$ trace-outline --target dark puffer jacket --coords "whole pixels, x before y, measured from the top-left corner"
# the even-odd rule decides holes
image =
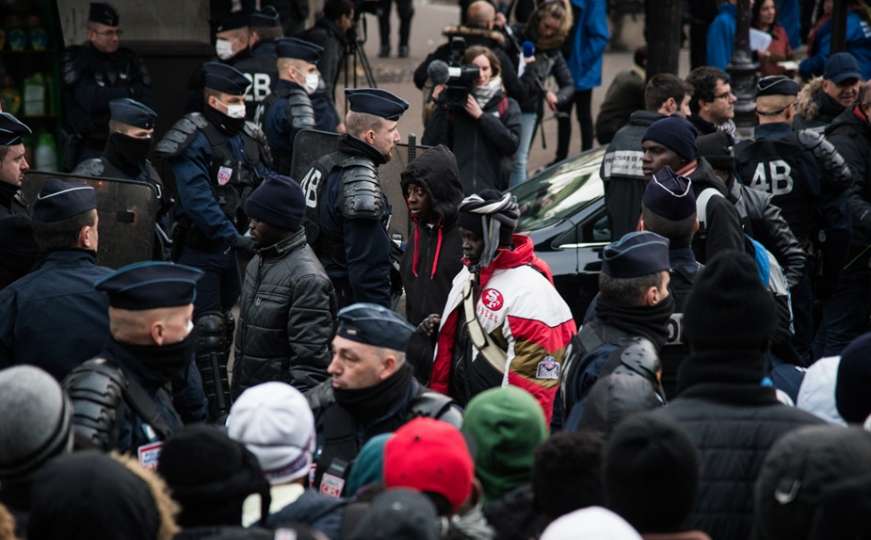
[[[326,379],[326,368],[330,359],[330,343],[333,336],[337,305],[332,285],[317,257],[307,244],[304,229],[282,241],[260,250],[247,267],[240,303],[239,320],[235,342],[235,358],[232,392],[234,400],[247,388],[267,381],[281,381],[292,385],[301,391],[306,391]]]
[[[820,424],[824,422],[807,412],[779,404],[771,387],[762,387],[757,377],[745,374],[739,378],[734,375],[744,361],[737,357],[742,353],[735,351],[733,359],[734,365],[691,357],[684,364],[702,363],[710,366],[709,375],[684,389],[676,400],[653,413],[677,422],[685,429],[699,453],[702,464],[699,489],[695,507],[686,524],[689,528],[702,530],[718,540],[746,540],[751,537],[754,507],[753,503],[754,485],[767,452],[781,436],[802,426]],[[683,367],[679,378],[684,379]]]
[[[837,116],[826,131],[826,135],[850,167],[853,181],[848,191],[848,205],[853,228],[852,237],[853,247],[851,256],[857,253],[871,242],[871,153],[868,148],[871,144],[871,126],[859,118],[853,109],[847,109]]]
[[[514,154],[518,147],[521,127],[519,106],[514,99],[505,97],[502,92],[498,92],[483,108],[483,114],[476,120],[463,110],[457,111],[449,110],[446,104],[440,103],[426,125],[422,143],[426,145],[444,144],[454,152],[459,167],[464,193],[468,195],[487,189],[507,190]]]

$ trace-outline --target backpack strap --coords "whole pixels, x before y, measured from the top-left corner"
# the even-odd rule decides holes
[[[697,198],[696,202],[697,210],[697,215],[700,225],[704,230],[707,220],[707,206],[710,199],[716,196],[723,197],[723,196],[717,189],[709,187],[703,190],[702,191]]]

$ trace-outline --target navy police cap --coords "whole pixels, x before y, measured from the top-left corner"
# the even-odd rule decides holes
[[[385,90],[374,88],[364,88],[360,89],[345,89],[345,95],[349,102],[351,111],[355,112],[371,114],[392,121],[397,121],[408,108],[409,104],[401,98]]]
[[[313,43],[297,38],[287,38],[276,41],[276,52],[278,58],[300,59],[313,64],[317,63],[323,50],[323,48]]]
[[[800,89],[799,85],[794,80],[782,75],[773,75],[762,77],[757,84],[757,97],[772,96],[782,95],[783,96],[796,96]]]
[[[253,12],[250,17],[250,25],[254,28],[277,28],[281,26],[279,15],[274,6],[269,5],[262,8],[261,10]]]
[[[96,289],[108,293],[110,307],[135,311],[169,307],[185,306],[193,303],[196,296],[196,284],[203,274],[201,270],[187,266],[163,261],[147,261],[127,265],[96,282]]]
[[[0,146],[10,146],[17,145],[22,143],[22,137],[32,133],[31,129],[11,114],[7,112],[0,112]]]
[[[414,329],[406,320],[394,312],[380,305],[369,303],[357,303],[346,307],[339,311],[337,335],[350,340],[376,347],[381,347],[404,352]]]
[[[231,66],[217,61],[210,61],[203,65],[203,73],[204,87],[210,89],[233,95],[244,95],[250,83],[243,73]]]
[[[130,98],[122,98],[110,101],[109,105],[112,121],[119,122],[143,129],[150,129],[154,128],[157,115],[155,111],[142,103]]]
[[[118,12],[116,11],[114,7],[107,3],[91,2],[89,8],[89,12],[88,21],[102,24],[114,27],[118,26],[120,21]]]
[[[667,166],[653,174],[651,181],[647,183],[643,195],[643,205],[652,213],[672,221],[679,221],[696,214],[696,199],[691,187],[692,183],[689,178],[675,174],[671,168]]]
[[[626,279],[646,276],[670,269],[669,256],[669,240],[655,233],[646,231],[628,233],[618,240],[605,247],[602,257],[603,261],[602,270],[609,277]]]
[[[32,220],[36,223],[51,223],[65,220],[77,215],[97,208],[96,192],[94,188],[83,183],[63,181],[57,178],[49,178],[45,182],[33,205],[32,214]]]
[[[248,27],[251,21],[251,15],[243,11],[229,13],[224,19],[221,20],[216,29],[216,33],[220,33],[232,30]]]

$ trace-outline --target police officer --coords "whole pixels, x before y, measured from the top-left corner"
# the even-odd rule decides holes
[[[448,422],[459,428],[463,414],[450,398],[422,387],[413,376],[413,370],[405,360],[405,349],[414,328],[397,314],[381,306],[359,302],[338,312],[338,330],[332,342],[333,356],[327,370],[331,378],[305,394],[314,414],[318,442],[315,458],[317,467],[315,484],[324,492],[340,494],[351,463],[364,443],[375,435],[394,431],[407,421],[420,415]]]
[[[249,82],[242,73],[229,65],[211,61],[204,66],[204,113],[188,113],[174,125],[156,147],[156,155],[166,163],[166,173],[175,182],[176,199],[173,256],[176,261],[202,269],[206,275],[197,284],[195,320],[204,346],[198,347],[198,361],[211,402],[218,403],[216,392],[228,396],[226,365],[232,333],[232,319],[227,313],[235,303],[240,293],[240,276],[236,256],[237,251],[253,251],[253,239],[239,233],[247,229],[247,219],[241,211],[244,200],[266,174],[271,161],[265,138],[259,128],[245,120],[244,94]],[[219,412],[212,410],[213,418]]]
[[[136,180],[153,184],[160,203],[160,208],[155,216],[155,258],[164,258],[164,252],[168,250],[168,222],[158,223],[158,216],[166,216],[171,204],[171,197],[164,194],[163,184],[157,172],[147,157],[152,147],[152,140],[157,113],[147,106],[128,97],[110,101],[110,111],[111,115],[109,123],[110,134],[104,151],[101,156],[85,160],[73,170],[73,174],[94,177],[106,177]]]
[[[73,368],[100,351],[108,335],[107,305],[104,295],[94,290],[93,285],[96,280],[109,274],[112,270],[95,265],[98,246],[98,221],[96,193],[90,186],[48,178],[33,205],[32,215],[35,241],[44,255],[34,271],[5,288],[0,294],[0,367],[24,364],[36,365],[60,380]]]
[[[397,127],[398,120],[408,107],[408,103],[387,91],[376,89],[345,90],[351,108],[346,117],[347,133],[340,140],[338,150],[321,158],[306,174],[300,183],[306,195],[306,225],[307,237],[334,284],[339,307],[358,302],[370,302],[389,307],[391,299],[390,260],[391,242],[386,228],[392,211],[378,181],[377,167],[390,159],[391,152],[400,139]]]
[[[64,89],[64,107],[67,136],[68,170],[84,159],[100,155],[103,151],[108,137],[109,104],[112,99],[131,97],[148,104],[152,103],[151,80],[144,64],[132,50],[120,46],[119,14],[110,4],[91,2],[88,21],[88,44],[70,47],[63,54],[62,65]]]
[[[145,262],[125,266],[96,282],[96,290],[108,294],[111,335],[100,353],[71,372],[63,383],[72,400],[74,411],[73,424],[78,438],[104,450],[137,453],[142,465],[155,465],[160,443],[181,428],[182,422],[198,422],[206,419],[206,404],[196,370],[192,362],[195,346],[192,318],[196,284],[204,274],[195,268],[163,262]],[[171,383],[176,394],[175,407],[166,387]]]
[[[23,183],[25,174],[29,169],[23,137],[27,136],[32,133],[31,129],[11,114],[6,112],[0,112],[0,217],[23,214],[27,213],[26,206],[20,193],[20,189]]]
[[[613,372],[621,365],[638,375],[645,377],[657,386],[661,365],[658,354],[668,340],[671,317],[674,311],[674,299],[669,290],[670,277],[669,240],[653,232],[641,231],[626,234],[620,239],[606,246],[602,254],[602,269],[599,275],[599,292],[592,312],[571,343],[571,350],[564,365],[564,372],[561,382],[562,399],[555,408],[554,416],[557,424],[563,416],[566,429],[576,429],[583,412],[583,402],[596,380]]]
[[[678,370],[681,362],[690,352],[682,333],[683,308],[698,273],[703,267],[696,259],[691,247],[692,239],[699,226],[696,211],[696,198],[691,186],[691,180],[677,175],[668,167],[655,174],[644,190],[641,209],[643,229],[653,232],[669,240],[668,254],[670,269],[669,292],[674,301],[674,312],[669,321],[667,339],[660,352],[663,371],[662,382],[666,396],[671,399],[676,395]]]
[[[273,6],[265,6],[263,10],[250,13],[249,24],[248,54],[240,55],[236,61],[232,62],[233,66],[245,74],[252,84],[246,94],[247,118],[252,121],[259,123],[263,110],[264,101],[268,98],[278,77],[276,66],[276,41],[284,36],[278,14]]]
[[[754,139],[735,145],[735,159],[738,176],[742,183],[771,194],[773,203],[782,209],[784,218],[806,252],[816,255],[820,239],[820,231],[833,220],[830,214],[833,209],[829,203],[850,185],[851,176],[842,158],[831,144],[818,133],[807,130],[795,132],[792,127],[799,85],[785,76],[771,76],[760,79],[757,85],[757,116],[759,124],[754,131]],[[792,304],[795,323],[795,347],[802,361],[808,361],[813,333],[812,309],[814,300],[811,279],[813,275],[812,264],[806,264],[804,274],[798,284],[792,288]]]
[[[315,118],[312,102],[309,96],[318,89],[319,79],[317,64],[322,49],[317,45],[295,38],[288,38],[278,42],[277,49],[278,58],[277,62],[278,76],[273,92],[265,102],[266,112],[263,123],[263,128],[275,158],[276,171],[284,175],[291,175],[293,144],[296,135],[300,130],[315,127]]]

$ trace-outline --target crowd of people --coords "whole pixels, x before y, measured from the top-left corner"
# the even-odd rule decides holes
[[[600,172],[612,241],[602,248],[597,295],[578,321],[521,226],[521,209],[510,189],[526,180],[527,149],[545,108],[589,117],[589,87],[598,85],[607,22],[595,3],[546,1],[528,10],[528,21],[498,29],[496,7],[483,0],[466,5],[461,52],[452,41],[427,57],[414,76],[430,100],[422,149],[401,171],[404,209],[392,207],[380,181],[381,167],[393,157],[407,100],[378,88],[345,89],[348,111],[340,120],[333,105],[336,42],[353,24],[354,4],[330,0],[316,26],[286,39],[276,10],[233,12],[217,25],[216,56],[190,82],[190,109],[152,146],[156,121],[148,75],[137,56],[119,45],[120,14],[109,4],[91,3],[88,42],[66,53],[64,99],[77,107],[74,175],[28,174],[27,125],[6,111],[0,114],[0,539],[467,539],[826,540],[871,537],[871,525],[860,518],[871,493],[871,332],[871,153],[871,90],[860,54],[828,52],[820,29],[821,76],[801,85],[778,67],[790,46],[760,56],[753,137],[738,140],[730,77],[715,65],[696,66],[685,79],[665,73],[640,78],[643,108],[613,116]],[[305,128],[337,130],[337,147],[304,164],[305,174],[294,179],[294,137]],[[132,218],[106,202],[105,185],[150,186],[155,203]],[[103,267],[107,240],[129,244],[134,263]],[[393,214],[408,212],[409,236],[398,246],[387,230]],[[754,7],[754,20],[778,35],[769,0]],[[473,76],[442,79],[455,54]],[[122,228],[122,219],[145,219],[149,230]],[[266,73],[270,91],[256,95],[257,73]]]

